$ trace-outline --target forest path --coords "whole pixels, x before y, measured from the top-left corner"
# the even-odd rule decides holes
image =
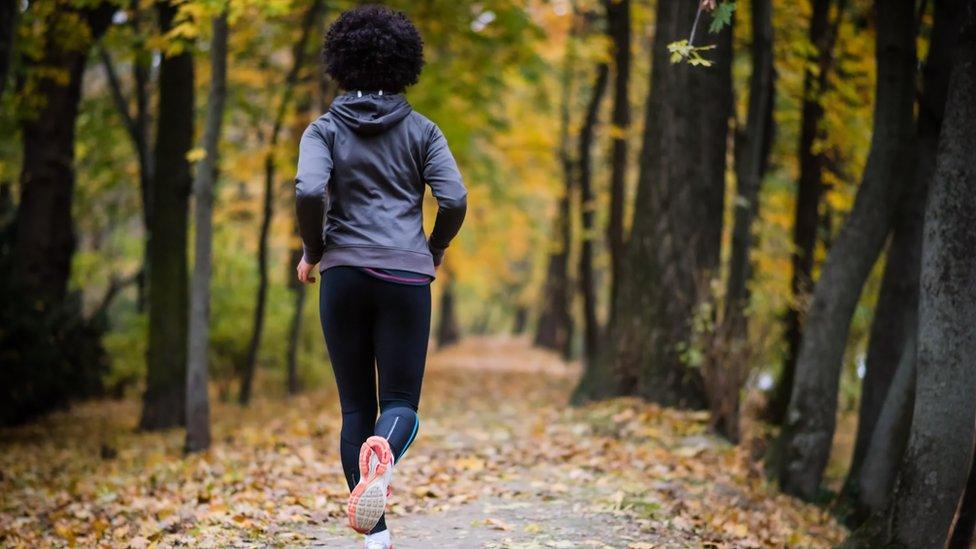
[[[452,347],[431,353],[422,399],[420,434],[397,470],[388,521],[398,548],[663,547],[820,547],[835,544],[845,534],[824,511],[779,494],[766,481],[756,463],[757,446],[752,442],[733,447],[708,434],[707,414],[664,409],[632,399],[618,399],[576,409],[566,405],[579,371],[549,353],[532,348],[523,338],[473,336]],[[185,457],[182,452],[183,430],[144,434],[135,430],[140,404],[138,398],[86,402],[19,428],[0,429],[0,547],[86,546],[127,547],[358,547],[361,539],[344,526],[345,488],[337,451],[340,417],[334,386],[326,381],[325,387],[290,398],[281,397],[279,384],[267,385],[247,409],[218,399],[212,403],[213,443],[210,451]]]
[[[421,408],[421,435],[398,470],[389,524],[397,548],[460,547],[538,548],[611,547],[631,548],[720,546],[757,547],[773,543],[828,545],[835,532],[827,528],[805,532],[788,528],[792,518],[764,496],[772,496],[755,470],[738,470],[752,486],[709,485],[709,476],[730,480],[727,475],[745,462],[731,446],[705,433],[705,414],[664,411],[626,399],[575,410],[567,406],[580,366],[563,362],[554,354],[534,349],[523,339],[500,337],[471,338],[431,356]],[[304,543],[319,547],[354,547],[359,537],[337,523],[306,527]],[[811,518],[825,519],[819,511],[813,510]],[[713,492],[721,492],[719,500],[711,502]],[[705,453],[710,459],[696,462]]]
[[[569,444],[552,444],[545,440],[550,424],[559,421],[559,410],[564,409],[578,373],[578,365],[564,363],[551,353],[531,349],[524,340],[502,337],[471,338],[430,356],[421,412],[421,435],[397,470],[393,506],[388,521],[397,548],[460,547],[670,547],[690,544],[695,538],[677,531],[654,532],[641,529],[629,514],[619,509],[620,495],[612,482],[599,481],[599,475],[574,465],[570,459],[575,440],[583,433],[565,432],[548,434],[568,437]],[[305,528],[314,547],[353,547],[360,538],[341,524]],[[405,505],[397,501],[405,489],[411,501]]]

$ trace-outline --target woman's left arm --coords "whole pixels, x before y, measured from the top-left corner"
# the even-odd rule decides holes
[[[300,143],[297,173],[295,180],[296,194],[296,211],[301,239],[303,244],[303,262],[313,266],[319,262],[324,252],[323,222],[327,206],[327,188],[331,175],[333,164],[330,146],[318,123],[313,123],[305,131]]]

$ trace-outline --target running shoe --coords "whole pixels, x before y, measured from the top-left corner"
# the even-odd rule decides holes
[[[366,534],[372,530],[383,515],[390,492],[393,470],[393,454],[386,439],[379,436],[372,436],[365,441],[361,448],[359,461],[360,471],[360,481],[350,495],[347,508],[349,526],[358,532]]]
[[[364,549],[392,549],[393,545],[388,530],[384,530],[383,532],[371,535],[367,535],[364,544]]]

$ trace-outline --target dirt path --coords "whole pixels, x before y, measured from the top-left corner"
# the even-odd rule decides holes
[[[609,482],[593,482],[579,469],[564,470],[558,463],[516,463],[497,474],[485,473],[488,462],[507,463],[506,449],[516,449],[544,426],[545,418],[566,401],[577,371],[574,365],[566,365],[547,353],[529,350],[520,339],[470,339],[457,347],[432,356],[428,377],[428,398],[424,398],[424,435],[403,462],[402,470],[447,462],[447,468],[458,462],[471,474],[460,477],[466,487],[485,496],[470,498],[462,495],[460,504],[444,503],[425,513],[406,513],[402,506],[396,506],[388,520],[397,548],[457,547],[627,547],[684,545],[692,541],[689,537],[653,535],[640,531],[631,517],[610,505],[616,493]],[[313,547],[352,547],[359,538],[339,524],[305,530]],[[414,490],[413,496],[440,497],[436,489]]]
[[[566,365],[548,353],[530,349],[524,341],[504,338],[470,339],[459,346],[432,356],[422,413],[423,435],[402,464],[401,489],[411,491],[409,504],[395,504],[388,520],[398,548],[448,547],[627,547],[631,548],[766,545],[749,527],[749,511],[710,515],[710,528],[702,528],[703,511],[708,504],[699,489],[706,478],[680,478],[694,475],[695,468],[668,478],[673,467],[647,458],[666,452],[673,461],[692,460],[705,453],[714,453],[726,461],[736,459],[733,448],[705,434],[702,414],[672,414],[624,400],[613,405],[571,411],[565,405],[578,373],[576,365]],[[339,525],[305,529],[311,544],[320,547],[352,547],[357,538]],[[734,485],[715,486],[734,507],[746,507],[751,498]],[[833,532],[825,528],[811,536],[794,531],[792,540],[827,545]],[[769,523],[783,516],[776,510],[765,524],[766,532],[782,526]],[[825,519],[817,510],[812,517]]]
[[[422,399],[420,435],[398,468],[388,520],[398,548],[557,547],[807,547],[830,546],[844,535],[823,511],[780,495],[766,483],[747,444],[734,448],[708,435],[705,414],[665,410],[627,398],[578,409],[566,405],[578,372],[550,354],[530,348],[522,339],[471,338],[448,350],[432,353]],[[138,400],[86,403],[27,427],[0,431],[0,547],[66,546],[357,547],[361,541],[342,525],[346,493],[337,453],[339,417],[335,391],[327,388],[290,399],[265,395],[244,410],[231,403],[214,402],[214,446],[208,453],[186,457],[181,453],[182,432],[137,433]]]

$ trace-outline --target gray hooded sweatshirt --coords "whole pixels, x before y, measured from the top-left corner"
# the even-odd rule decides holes
[[[319,261],[321,271],[337,265],[410,271],[432,276],[452,238],[457,234],[465,216],[467,191],[443,133],[434,123],[413,110],[402,95],[350,92],[336,98],[328,112],[309,125],[301,140],[296,181],[297,216],[306,261],[313,264]],[[430,186],[438,205],[438,211],[429,240],[423,232],[422,212],[425,184]]]

